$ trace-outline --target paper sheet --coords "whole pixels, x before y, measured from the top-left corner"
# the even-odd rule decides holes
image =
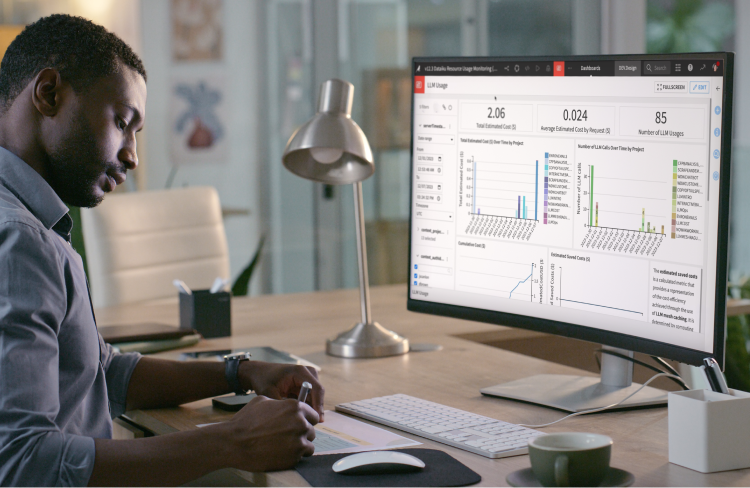
[[[323,454],[350,453],[390,449],[421,445],[421,443],[380,428],[340,414],[334,411],[325,410],[325,422],[315,425],[316,438],[313,442],[315,449],[314,455]],[[201,428],[216,423],[198,424],[197,427]]]
[[[316,425],[316,438],[313,443],[316,448],[314,455],[323,454],[350,453],[397,448],[420,445],[421,443],[383,429],[338,413],[334,411],[325,411],[325,422]]]

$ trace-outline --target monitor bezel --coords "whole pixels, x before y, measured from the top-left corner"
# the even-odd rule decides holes
[[[709,353],[653,340],[561,321],[552,320],[505,312],[500,312],[416,299],[411,298],[412,281],[408,278],[407,310],[412,311],[519,328],[583,340],[674,360],[699,366],[706,357],[716,358],[723,370],[725,362],[726,315],[727,287],[716,286],[714,325],[714,342],[713,351]],[[441,62],[512,62],[597,61],[691,60],[720,59],[724,62],[722,108],[722,130],[720,156],[720,177],[717,261],[716,283],[727,283],[731,178],[731,148],[734,56],[732,52],[619,55],[555,56],[531,57],[412,57],[411,82],[413,87],[416,63]],[[411,92],[410,192],[409,233],[409,266],[407,278],[411,276],[414,193],[414,88]]]

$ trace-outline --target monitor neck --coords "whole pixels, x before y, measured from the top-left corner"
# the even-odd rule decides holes
[[[602,354],[601,361],[601,384],[605,386],[620,388],[628,387],[632,384],[633,374],[633,362],[627,360],[610,354]],[[632,358],[634,352],[608,346],[602,346],[602,349],[615,352]]]

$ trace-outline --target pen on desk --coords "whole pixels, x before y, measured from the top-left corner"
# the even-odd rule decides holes
[[[177,288],[180,293],[183,293],[187,295],[191,295],[193,293],[190,289],[183,281],[178,279],[174,279],[173,281],[173,285]]]
[[[298,396],[298,401],[301,402],[305,402],[309,392],[311,390],[312,386],[309,382],[303,382],[301,389]]]
[[[703,369],[710,387],[713,391],[728,394],[728,388],[725,379],[717,361],[713,358],[706,358],[702,361],[704,362]]]
[[[217,277],[213,283],[210,289],[210,293],[217,293],[223,290],[226,286],[228,282],[229,281],[221,278],[222,277]]]

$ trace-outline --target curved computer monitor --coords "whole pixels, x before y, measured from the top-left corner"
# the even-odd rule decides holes
[[[733,53],[522,58],[413,58],[409,310],[511,326],[576,338],[698,365],[706,357],[715,357],[722,365],[724,356],[729,210]],[[494,394],[575,411],[618,399],[629,381],[626,370],[600,382],[572,377],[534,377],[482,390],[486,394]],[[635,406],[664,403],[664,391],[646,388],[633,401]]]

